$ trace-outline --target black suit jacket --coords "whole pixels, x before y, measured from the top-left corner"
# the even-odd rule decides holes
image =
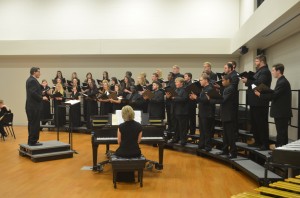
[[[268,94],[262,93],[260,96],[261,99],[268,100],[266,101],[272,100],[270,114],[271,117],[278,118],[288,118],[292,117],[291,102],[291,89],[289,81],[284,77],[286,76],[282,76],[277,80],[275,88],[273,93],[266,93]]]
[[[210,80],[213,84],[216,80],[217,82],[217,74],[211,71],[210,75],[209,73]]]
[[[202,89],[202,91],[197,99],[197,101],[199,104],[198,108],[199,110],[198,116],[201,118],[213,118],[215,115],[215,104],[213,100],[208,100],[208,99],[205,93],[209,92],[210,90],[214,89],[212,85],[210,84],[208,85]]]
[[[153,91],[154,95],[154,96],[150,101],[149,99],[148,108],[149,117],[154,118],[164,119],[165,115],[165,109],[164,98],[164,94],[162,90],[156,90],[158,91]]]
[[[175,90],[178,95],[179,96],[174,97],[174,99],[172,99],[172,112],[175,116],[184,115],[188,115],[189,106],[188,105],[188,94],[183,87],[179,88],[178,88]]]
[[[269,105],[269,101],[261,99],[260,97],[257,97],[252,89],[252,84],[254,84],[257,86],[263,83],[264,84],[269,87],[270,87],[272,79],[271,73],[267,65],[266,65],[257,70],[257,71],[254,76],[255,80],[247,79],[247,81],[245,84],[248,88],[246,92],[247,98],[247,102],[250,106],[265,107]]]
[[[26,107],[25,105],[26,110],[39,109],[43,108],[42,107],[42,93],[41,86],[37,80],[37,79],[32,76],[31,76],[27,79],[26,84]]]
[[[236,94],[236,90],[234,86],[235,85],[230,85],[224,89],[223,94],[223,99],[215,100],[216,99],[211,99],[211,102],[216,103],[220,103],[221,105],[221,118],[222,122],[226,122],[233,121],[237,119],[236,113],[238,112],[234,110],[238,109],[237,108],[237,105],[235,101]]]

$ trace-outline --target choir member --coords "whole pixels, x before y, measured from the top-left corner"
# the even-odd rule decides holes
[[[135,83],[135,81],[132,77],[132,72],[130,71],[126,71],[125,76],[127,76],[130,81],[130,82],[133,86]]]
[[[141,72],[140,75],[141,76],[142,76],[144,80],[146,85],[149,85],[149,82],[146,77],[146,73],[145,72]]]
[[[42,98],[43,96],[42,105],[41,117],[42,125],[44,125],[48,122],[44,120],[48,120],[52,118],[51,114],[50,103],[50,97],[51,93],[50,88],[48,85],[48,82],[44,79],[41,84],[42,92]],[[39,129],[42,130],[42,129],[43,128]]]
[[[111,91],[115,91],[115,85],[118,84],[119,84],[117,78],[116,77],[112,77],[110,81],[110,89]]]
[[[154,94],[153,98],[150,99],[149,96],[145,95],[143,95],[144,100],[149,100],[148,106],[148,110],[149,116],[151,119],[158,119],[163,120],[165,117],[165,111],[164,96],[164,92],[160,89],[161,85],[158,81],[154,81],[152,84],[152,93]]]
[[[108,97],[110,93],[110,89],[109,85],[107,81],[104,81],[103,84],[103,89],[100,98],[98,100],[100,103],[100,115],[109,115],[107,114],[112,113],[112,105],[109,98]],[[104,96],[106,97],[103,97]]]
[[[212,99],[208,98],[211,102],[220,103],[221,105],[221,117],[223,128],[223,146],[222,151],[219,155],[228,155],[229,160],[230,159],[238,157],[237,156],[237,150],[235,142],[236,140],[236,132],[235,130],[237,121],[237,117],[235,109],[237,109],[237,105],[235,101],[236,93],[237,91],[235,85],[232,84],[232,80],[231,76],[228,74],[224,76],[223,75],[222,84],[224,88],[223,95],[223,99]]]
[[[156,69],[156,72],[155,72],[158,76],[158,80],[157,81],[161,83],[163,83],[162,72],[162,70],[160,69]]]
[[[114,114],[116,110],[121,110],[122,106],[123,92],[121,90],[120,84],[115,84],[115,88],[114,89],[116,94],[118,98],[119,99],[115,100],[111,98],[110,101],[112,104],[112,111]]]
[[[168,128],[167,130],[171,132],[173,132],[175,130],[174,125],[174,121],[173,114],[171,114],[171,99],[166,98],[166,108],[167,118]],[[171,72],[169,72],[168,77],[168,82],[166,83],[166,87],[170,87],[175,89],[175,87],[174,74]]]
[[[216,80],[217,82],[217,73],[216,75],[213,71],[212,73],[211,67],[212,69],[212,63],[208,62],[204,62],[203,65],[204,72],[208,75],[209,75],[210,81],[214,83]]]
[[[71,108],[70,116],[72,116],[71,121],[72,119],[72,126],[75,127],[80,127],[81,125],[81,108],[80,103],[73,105]],[[72,100],[76,100],[80,101],[80,95],[81,95],[78,90],[78,88],[77,86],[73,86],[72,88],[72,92],[70,96],[70,97]],[[75,80],[77,79],[72,79]]]
[[[210,80],[209,76],[205,73],[203,73],[200,78],[200,83],[203,88],[199,96],[195,95],[194,93],[190,94],[190,99],[195,100],[196,100],[199,106],[198,107],[198,111],[200,134],[200,139],[198,147],[200,149],[204,149],[207,151],[211,151],[212,146],[211,143],[211,139],[213,135],[212,127],[214,119],[215,111],[215,104],[210,102],[208,97],[206,93],[214,89],[212,85],[210,84]]]
[[[97,94],[99,93],[97,88],[92,78],[89,78],[87,82],[88,82],[88,88],[89,89],[85,90],[84,94],[88,95],[87,96],[85,99],[86,105],[86,116],[87,128],[91,128],[92,127],[91,124],[90,119],[92,115],[97,115],[98,113],[98,105],[96,97]]]
[[[80,81],[76,72],[73,72],[71,76],[70,82],[71,81],[73,83],[73,79],[76,79],[77,81],[78,86],[77,84],[78,87],[80,85]],[[74,84],[71,85],[73,86]],[[78,91],[79,91],[79,90],[78,89]]]
[[[95,85],[95,80],[94,80],[91,72],[88,72],[86,75],[86,79],[83,81],[86,83],[88,83],[88,79],[91,79]]]
[[[277,79],[276,85],[274,91],[269,92],[265,93],[263,92],[255,91],[255,95],[266,101],[272,101],[271,104],[270,116],[274,118],[277,134],[275,147],[279,147],[288,144],[288,125],[292,116],[291,103],[292,98],[291,93],[291,87],[289,81],[285,78],[284,73],[284,64],[275,64],[272,68],[272,73],[273,77]]]
[[[189,108],[189,112],[188,127],[189,134],[194,135],[196,130],[196,114],[197,102],[194,100],[189,99],[188,104]],[[185,73],[184,76],[184,87],[186,87],[192,84],[192,74],[190,73]]]
[[[80,83],[79,79],[75,78],[73,78],[72,83],[72,88],[75,87],[77,88],[75,89],[79,92],[81,92]]]
[[[242,78],[241,80],[248,88],[246,92],[247,100],[250,107],[251,125],[251,130],[254,136],[255,143],[248,145],[251,146],[260,147],[260,150],[269,150],[269,128],[268,123],[269,105],[269,101],[261,99],[261,98],[256,96],[253,90],[252,85],[260,86],[258,85],[263,84],[270,88],[272,78],[271,73],[268,67],[267,63],[266,56],[260,55],[255,58],[256,71],[253,79]]]
[[[157,73],[153,73],[151,77],[152,83],[155,82],[159,82],[159,77]],[[160,81],[160,83],[161,83],[161,82]]]
[[[141,95],[136,91],[136,86],[132,85],[131,87],[130,85],[130,93],[126,95],[126,99],[129,101],[129,105],[135,110],[139,110],[143,111],[143,99]]]
[[[133,83],[132,85],[132,81],[130,77],[126,76],[125,76],[123,81],[121,85],[122,90],[126,98],[127,95],[131,93],[130,88],[133,84],[134,85]]]
[[[179,142],[182,146],[186,145],[187,139],[187,132],[188,112],[188,94],[185,90],[183,86],[184,84],[184,79],[178,76],[175,80],[175,85],[176,87],[175,91],[177,94],[177,96],[173,96],[170,92],[166,92],[166,97],[172,101],[171,108],[171,113],[173,114],[175,126],[175,133],[173,138],[168,142],[173,143],[177,143],[179,140]]]
[[[181,74],[180,73],[180,67],[178,65],[174,65],[172,68],[172,71],[174,75],[174,79],[176,79],[178,77],[183,77],[181,78],[185,77]]]
[[[57,82],[57,79],[60,79],[61,81],[61,83],[64,87],[66,83],[66,82],[65,78],[63,76],[61,71],[57,71],[56,77],[54,78]]]
[[[60,96],[55,97],[53,98],[54,106],[54,118],[55,126],[62,126],[66,124],[66,109],[64,108],[59,107],[65,100],[66,94],[61,83],[57,83],[54,90],[53,95],[60,93]]]
[[[107,80],[109,82],[110,81],[108,72],[106,71],[104,71],[103,74],[103,80]]]

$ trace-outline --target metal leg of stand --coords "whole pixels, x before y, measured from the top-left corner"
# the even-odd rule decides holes
[[[72,109],[73,111],[72,105],[69,109],[69,143],[72,151],[76,154],[78,154],[78,153],[77,151],[73,149],[73,140],[72,125]]]

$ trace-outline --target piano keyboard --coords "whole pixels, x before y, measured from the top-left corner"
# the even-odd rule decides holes
[[[97,141],[106,140],[115,140],[116,142],[117,138],[118,137],[97,137],[96,139]],[[142,140],[163,140],[163,137],[142,137],[141,141]]]

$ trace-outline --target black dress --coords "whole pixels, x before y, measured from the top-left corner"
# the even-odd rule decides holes
[[[112,113],[115,113],[116,110],[121,110],[123,106],[122,102],[120,103],[112,103]],[[124,96],[122,92],[118,92],[117,95],[117,97],[121,97],[122,96],[123,97]]]
[[[109,115],[107,114],[112,113],[112,103],[109,101],[106,102],[102,101],[100,103],[100,115]],[[105,92],[104,94],[106,94]]]
[[[57,127],[59,122],[59,126],[63,126],[66,124],[66,108],[62,107],[58,107],[64,102],[65,102],[65,99],[66,95],[64,91],[63,97],[65,97],[61,100],[56,100],[56,98],[53,98],[54,106],[54,117],[55,127],[56,125]]]
[[[98,94],[98,91],[95,85],[92,89],[90,88],[87,93],[85,94],[89,96],[85,99],[86,103],[86,118],[87,128],[91,128],[92,126],[91,127],[90,117],[93,115],[98,115],[98,104],[96,98],[96,94]]]
[[[72,110],[71,114],[72,118],[72,126],[75,127],[80,127],[81,125],[81,107],[80,103],[79,103],[72,106]],[[71,98],[77,100],[79,100],[80,93],[78,91],[75,95],[74,92],[71,93]]]
[[[44,120],[53,118],[51,117],[50,104],[50,97],[47,92],[50,88],[49,86],[44,87],[42,86],[41,85],[42,89],[42,96],[46,96],[48,100],[43,100],[42,103],[42,109],[41,116],[42,124],[44,124],[47,122],[42,120]]]
[[[127,121],[119,125],[119,130],[121,134],[121,142],[119,147],[116,151],[116,155],[120,157],[138,157],[141,155],[141,151],[139,147],[138,140],[139,133],[142,131],[142,127],[141,124],[133,120],[131,121]]]

